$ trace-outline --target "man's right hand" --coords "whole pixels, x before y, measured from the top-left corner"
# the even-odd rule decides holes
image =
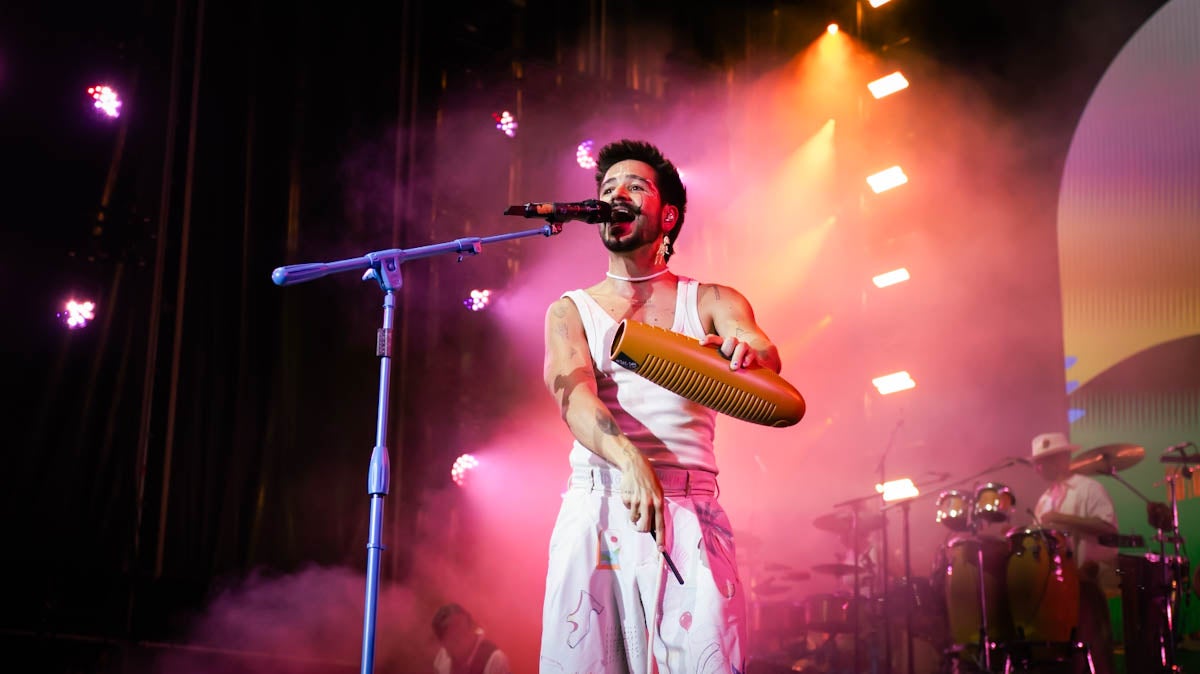
[[[621,470],[622,476],[620,486],[622,503],[629,509],[631,520],[640,532],[653,531],[659,550],[665,550],[666,540],[666,530],[663,510],[664,504],[663,489],[648,460],[638,452]]]

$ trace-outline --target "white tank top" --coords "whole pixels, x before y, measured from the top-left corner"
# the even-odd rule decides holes
[[[596,372],[599,398],[613,414],[619,428],[656,467],[675,467],[718,472],[713,447],[715,412],[676,394],[612,362],[609,351],[618,323],[584,290],[575,290],[563,294],[574,302],[581,317]],[[698,281],[679,277],[672,330],[699,339],[705,335],[697,307]],[[612,468],[609,463],[575,440],[568,460],[573,468],[597,467]]]

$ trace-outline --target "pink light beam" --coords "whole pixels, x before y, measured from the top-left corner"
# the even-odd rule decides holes
[[[88,93],[94,100],[94,107],[102,112],[107,116],[111,118],[119,118],[122,102],[116,90],[106,85],[98,85],[88,88]]]
[[[78,329],[86,326],[89,321],[94,320],[95,316],[94,312],[96,307],[95,303],[90,301],[78,302],[72,299],[66,303],[64,311],[59,312],[58,316],[63,317],[69,329]]]

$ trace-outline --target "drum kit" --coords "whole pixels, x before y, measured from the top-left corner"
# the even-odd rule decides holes
[[[916,577],[907,558],[907,506],[905,512],[904,571],[888,581],[889,560],[874,559],[870,536],[886,532],[886,506],[878,513],[860,513],[856,502],[815,519],[815,528],[837,535],[849,552],[838,562],[811,566],[811,574],[778,565],[776,578],[751,587],[751,630],[761,648],[765,642],[790,663],[785,670],[823,673],[878,672],[934,672],[1096,671],[1092,648],[1081,631],[1081,603],[1088,612],[1090,592],[1100,597],[1099,611],[1108,611],[1096,570],[1085,564],[1082,572],[1075,554],[1085,532],[1077,526],[1053,526],[1059,519],[1014,524],[1017,501],[1009,486],[992,481],[973,484],[973,488],[936,490],[935,521],[949,532],[936,552],[930,577]],[[1178,613],[1188,594],[1190,563],[1184,555],[1173,481],[1180,475],[1168,473],[1170,503],[1151,502],[1119,475],[1144,459],[1143,447],[1119,443],[1083,451],[1070,462],[1071,473],[1111,476],[1145,501],[1158,552],[1148,552],[1142,536],[1107,532],[1092,542],[1118,549],[1115,567],[1122,607],[1126,672],[1181,672],[1175,653],[1180,636]],[[845,591],[812,594],[799,601],[778,598],[791,588],[776,579],[805,580],[813,574],[838,578]],[[1200,456],[1181,455],[1162,462],[1190,465],[1200,464]],[[1028,461],[1014,459],[987,472]],[[1108,592],[1117,597],[1116,584]]]

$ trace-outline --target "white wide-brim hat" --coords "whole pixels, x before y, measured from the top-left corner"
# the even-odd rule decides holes
[[[1036,459],[1064,452],[1073,452],[1080,449],[1079,445],[1071,444],[1064,433],[1046,433],[1036,436],[1032,441],[1032,457]]]

